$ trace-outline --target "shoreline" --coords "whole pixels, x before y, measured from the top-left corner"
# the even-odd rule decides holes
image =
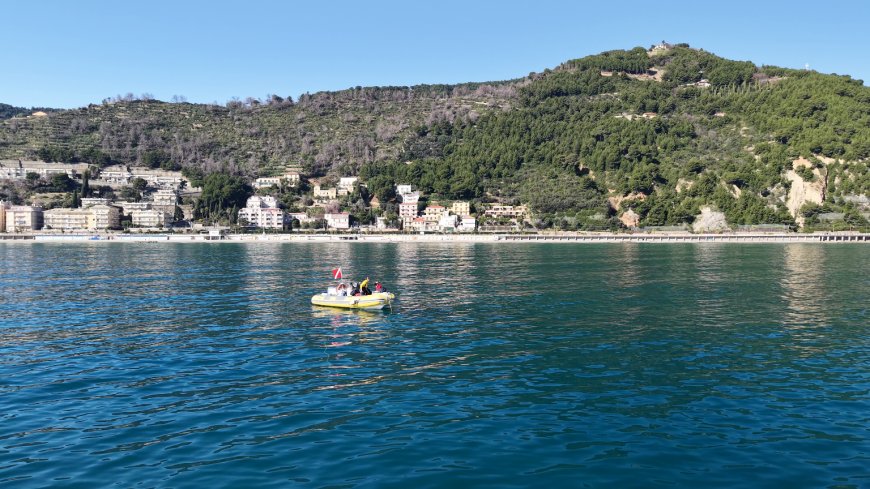
[[[714,234],[666,233],[635,234],[617,233],[508,234],[309,234],[233,234],[221,235],[195,234],[119,234],[109,233],[73,234],[0,234],[0,243],[112,243],[135,242],[184,243],[257,243],[261,242],[298,243],[339,243],[343,242],[358,243],[757,243],[870,243],[870,233],[792,233],[736,233]]]

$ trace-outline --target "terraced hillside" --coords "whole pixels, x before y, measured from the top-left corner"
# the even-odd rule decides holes
[[[105,164],[111,163],[148,164],[153,161],[170,162],[173,166],[201,168],[207,172],[224,171],[252,176],[269,174],[290,163],[302,163],[314,174],[343,168],[347,172],[354,172],[366,162],[397,158],[408,150],[426,155],[426,147],[409,147],[419,127],[462,119],[475,120],[482,113],[510,108],[520,81],[503,83],[438,86],[363,88],[303,95],[298,101],[279,99],[251,103],[231,102],[224,106],[140,100],[113,102],[39,116],[10,118],[0,124],[0,158],[44,158]]]

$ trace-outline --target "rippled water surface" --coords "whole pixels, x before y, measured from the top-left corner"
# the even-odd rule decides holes
[[[870,487],[870,249],[863,245],[818,245],[312,244],[0,244],[0,487],[627,487]],[[400,297],[392,313],[355,313],[311,307],[309,297],[324,287],[335,264],[347,273],[381,280]]]

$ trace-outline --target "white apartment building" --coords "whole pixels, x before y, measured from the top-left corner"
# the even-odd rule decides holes
[[[278,206],[276,197],[270,196],[259,196],[255,195],[248,198],[246,202],[246,208],[277,208]]]
[[[461,221],[457,227],[457,231],[464,232],[471,232],[475,231],[477,226],[476,220],[477,219],[469,215],[465,215],[461,217]]]
[[[161,228],[172,222],[172,216],[166,212],[153,209],[147,209],[143,210],[134,210],[130,213],[132,226],[147,228]]]
[[[455,231],[460,221],[460,217],[454,214],[444,213],[440,218],[438,222],[438,227],[443,231]]]
[[[151,202],[129,202],[125,201],[123,202],[117,202],[113,205],[121,206],[122,210],[125,215],[132,215],[132,211],[142,210],[146,210],[151,208]]]
[[[415,192],[411,192],[399,194],[400,199],[402,203],[411,203],[416,204],[419,200],[420,192],[416,191]]]
[[[238,219],[244,221],[253,226],[266,229],[283,229],[284,221],[284,212],[278,208],[276,199],[271,196],[251,196],[246,203],[246,207],[239,210],[238,215]]]
[[[63,163],[48,163],[40,161],[4,160],[0,160],[0,179],[11,179],[22,180],[26,179],[27,173],[34,173],[43,178],[49,178],[54,175],[63,173],[67,174],[70,178],[76,178],[89,168],[88,164],[84,163],[77,163],[73,164]]]
[[[181,184],[184,179],[183,175],[179,172],[157,169],[153,169],[145,167],[133,167],[130,172],[131,174],[131,179],[141,178],[147,182],[149,186],[164,188],[162,187],[177,189]]]
[[[417,203],[411,203],[403,202],[399,204],[399,216],[402,221],[408,221],[412,220],[417,217]]]
[[[126,167],[119,165],[107,167],[100,171],[98,179],[109,183],[124,184],[128,184],[132,179],[132,174]]]
[[[152,195],[152,200],[153,206],[162,206],[167,207],[176,205],[178,200],[178,191],[174,188],[158,188]]]
[[[111,203],[111,199],[107,198],[95,197],[88,198],[81,198],[81,207],[86,208],[97,205],[108,205]]]
[[[349,229],[350,225],[349,221],[350,217],[348,213],[334,213],[330,214],[328,213],[324,215],[324,219],[326,220],[328,228],[339,229]]]
[[[350,194],[353,190],[354,185],[357,183],[359,177],[353,176],[349,177],[341,177],[337,187],[338,195],[346,195]]]

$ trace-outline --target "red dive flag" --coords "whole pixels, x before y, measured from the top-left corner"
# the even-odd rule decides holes
[[[332,271],[333,278],[336,280],[341,279],[343,278],[342,274],[341,267],[337,267],[339,268],[334,268]]]

